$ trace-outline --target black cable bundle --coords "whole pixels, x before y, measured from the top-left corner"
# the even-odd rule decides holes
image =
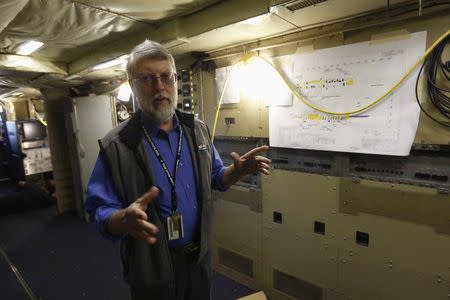
[[[450,61],[443,63],[442,60],[442,54],[446,46],[450,40],[450,36],[448,36],[441,41],[423,63],[419,71],[416,83],[415,91],[417,103],[424,114],[425,114],[430,118],[441,125],[450,128],[450,122],[445,122],[438,120],[425,111],[419,100],[418,93],[418,82],[425,65],[429,66],[425,71],[427,74],[427,91],[430,100],[436,109],[446,118],[450,120],[450,96],[449,98],[450,89],[446,89],[438,86],[436,82],[437,75],[439,69],[447,80],[447,82],[450,81]]]

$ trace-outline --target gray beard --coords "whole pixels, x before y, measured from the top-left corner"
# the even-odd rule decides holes
[[[173,116],[175,112],[175,108],[172,105],[161,108],[159,110],[155,111],[153,108],[149,109],[145,106],[150,106],[146,104],[142,105],[141,104],[141,108],[145,114],[159,124],[160,124],[166,121]]]
[[[172,100],[174,102],[166,106],[160,106],[156,111],[150,102],[141,101],[139,98],[138,101],[139,105],[142,110],[147,116],[153,120],[158,124],[160,124],[166,121],[172,117],[174,117],[173,116],[175,112],[175,106],[177,102],[177,95],[175,95]]]

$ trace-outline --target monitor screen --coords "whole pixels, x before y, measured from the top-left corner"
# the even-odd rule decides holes
[[[44,125],[37,121],[33,121],[31,122],[24,122],[23,125],[23,140],[33,140],[44,139],[46,136],[46,130],[44,126]]]

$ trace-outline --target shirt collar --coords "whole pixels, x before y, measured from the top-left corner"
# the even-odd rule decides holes
[[[145,128],[148,132],[151,137],[153,137],[157,135],[159,133],[164,131],[159,128],[159,127],[154,121],[153,119],[152,119],[144,113],[142,113],[142,118],[143,124]],[[172,118],[173,122],[173,129],[171,130],[176,130],[179,125],[179,119],[178,117],[175,113]]]

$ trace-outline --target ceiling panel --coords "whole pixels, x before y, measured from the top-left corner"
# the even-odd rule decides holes
[[[295,26],[273,14],[268,13],[250,19],[209,31],[205,33],[196,36],[189,39],[190,42],[170,49],[171,52],[175,55],[181,54],[192,51],[209,51],[239,43],[251,41],[276,35],[289,31],[296,28]]]
[[[5,86],[1,85],[1,83],[0,84],[0,96],[9,92],[13,91],[16,88],[9,86]],[[0,77],[0,82],[1,82],[1,78]]]
[[[11,70],[4,70],[0,69],[0,96],[10,93],[20,87],[28,85],[28,82],[33,80],[43,74],[40,73],[30,72],[22,72]]]
[[[35,78],[41,74],[43,73],[33,72],[24,72],[13,70],[0,69],[0,82],[1,84],[5,84],[5,82],[13,82],[5,78],[13,79],[16,78],[21,78],[27,80]]]
[[[7,0],[5,1],[1,1],[0,4],[0,32],[8,25],[23,8],[26,4],[27,4],[28,0]]]
[[[55,61],[70,62],[85,53],[113,40],[121,38],[153,26],[142,22],[139,22],[123,17],[69,1],[51,1],[31,0],[0,34],[0,53],[14,53],[22,42],[31,39],[42,41],[46,44],[30,56]]]
[[[150,1],[146,0],[135,0],[131,1],[115,0],[78,0],[77,2],[107,10],[117,13],[126,15],[135,19],[149,21],[157,21],[163,19],[185,15],[209,6],[217,2],[221,2],[218,0],[154,0]]]

